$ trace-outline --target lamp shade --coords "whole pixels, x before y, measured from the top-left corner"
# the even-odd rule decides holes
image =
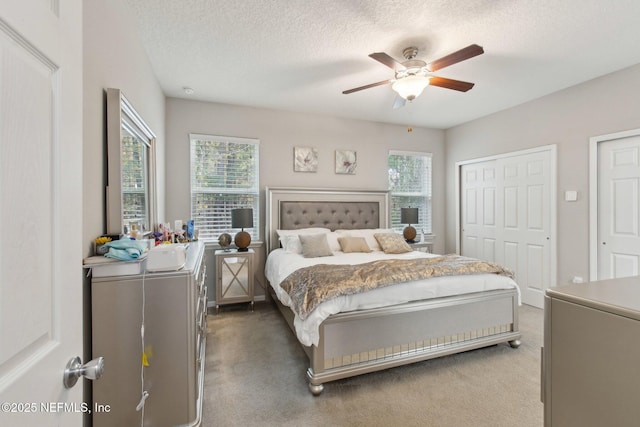
[[[429,85],[430,82],[428,77],[421,75],[409,75],[395,81],[392,85],[392,89],[398,93],[403,98],[409,101],[413,100],[421,94],[425,87]]]
[[[244,231],[244,228],[253,228],[253,212],[252,208],[231,209],[231,216],[232,228],[241,228],[243,229],[234,236],[234,242],[237,247],[239,252],[243,252],[247,251],[251,241],[251,236],[248,232]]]
[[[253,228],[253,208],[240,208],[238,209],[231,209],[231,216],[232,228]]]
[[[418,222],[418,208],[401,208],[401,221],[399,221],[403,224],[417,224]]]

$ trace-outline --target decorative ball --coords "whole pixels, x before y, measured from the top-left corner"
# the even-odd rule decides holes
[[[238,249],[242,251],[246,251],[246,248],[250,245],[251,239],[251,237],[249,233],[245,231],[240,231],[242,232],[238,232],[235,236],[234,242]]]
[[[411,242],[413,242],[417,234],[415,228],[411,226],[406,226],[403,231],[403,235],[406,241]]]
[[[224,233],[219,236],[218,242],[221,247],[224,248],[228,247],[231,243],[232,239],[230,234]]]

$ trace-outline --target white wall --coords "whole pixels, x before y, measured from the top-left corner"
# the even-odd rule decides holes
[[[83,105],[84,144],[83,148],[84,182],[83,196],[84,200],[83,225],[84,256],[91,255],[93,238],[105,233],[105,186],[107,182],[106,130],[105,100],[104,89],[110,87],[121,89],[126,96],[157,136],[158,198],[158,212],[163,215],[165,202],[164,165],[165,152],[164,133],[165,98],[152,70],[137,33],[135,23],[129,13],[124,0],[84,2],[83,47],[84,94]]]
[[[390,149],[417,151],[433,153],[433,230],[436,235],[435,251],[444,250],[444,131],[414,127],[411,133],[403,126],[324,116],[192,101],[168,97],[166,108],[167,204],[165,220],[186,219],[190,217],[189,133],[255,138],[260,139],[260,185],[262,190],[266,186],[377,189],[388,189],[387,154]],[[293,151],[295,146],[310,146],[318,148],[319,164],[317,173],[293,172]],[[335,153],[337,149],[355,150],[357,154],[357,171],[355,175],[335,174]],[[261,226],[264,231],[264,209],[261,209]]]
[[[588,154],[590,137],[631,129],[640,128],[640,64],[570,88],[524,104],[447,130],[446,137],[446,252],[455,251],[455,162],[545,145],[557,144],[558,166],[558,213],[557,217],[558,239],[558,284],[569,282],[573,276],[589,277],[589,208],[588,197],[589,161]],[[565,190],[578,190],[578,202],[564,202]]]

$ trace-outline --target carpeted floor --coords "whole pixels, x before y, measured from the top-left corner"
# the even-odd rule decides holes
[[[513,349],[504,344],[352,378],[328,383],[320,396],[314,397],[308,390],[305,377],[308,359],[276,307],[269,302],[256,303],[255,311],[251,312],[244,306],[221,309],[220,314],[209,315],[203,414],[202,426],[410,426],[433,427],[541,427],[543,423],[543,406],[540,400],[540,349],[543,338],[543,310],[523,305],[520,310],[520,328],[523,336],[521,348]]]

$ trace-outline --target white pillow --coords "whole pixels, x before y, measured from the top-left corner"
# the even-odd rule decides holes
[[[372,251],[381,251],[382,249],[380,245],[374,236],[374,234],[379,233],[391,233],[395,232],[391,229],[385,229],[380,228],[376,229],[364,229],[342,230],[336,230],[336,233],[340,234],[344,236],[355,237],[364,237],[367,244]]]
[[[275,230],[279,237],[281,237],[284,235],[290,235],[311,234],[322,234],[332,232],[328,228],[318,227],[312,227],[310,228],[306,228],[286,230]]]
[[[315,227],[313,228],[308,228],[289,230],[276,230],[282,247],[287,252],[301,254],[302,252],[302,247],[299,238],[300,235],[325,234],[330,233],[330,230],[326,228]]]
[[[292,253],[296,253],[300,254],[302,251],[301,243],[297,235],[284,235],[279,238],[282,248],[287,252]]]
[[[334,232],[330,232],[332,233],[327,233],[325,234],[327,238],[328,244],[332,252],[333,251],[341,251],[341,246],[338,239],[342,236]]]

